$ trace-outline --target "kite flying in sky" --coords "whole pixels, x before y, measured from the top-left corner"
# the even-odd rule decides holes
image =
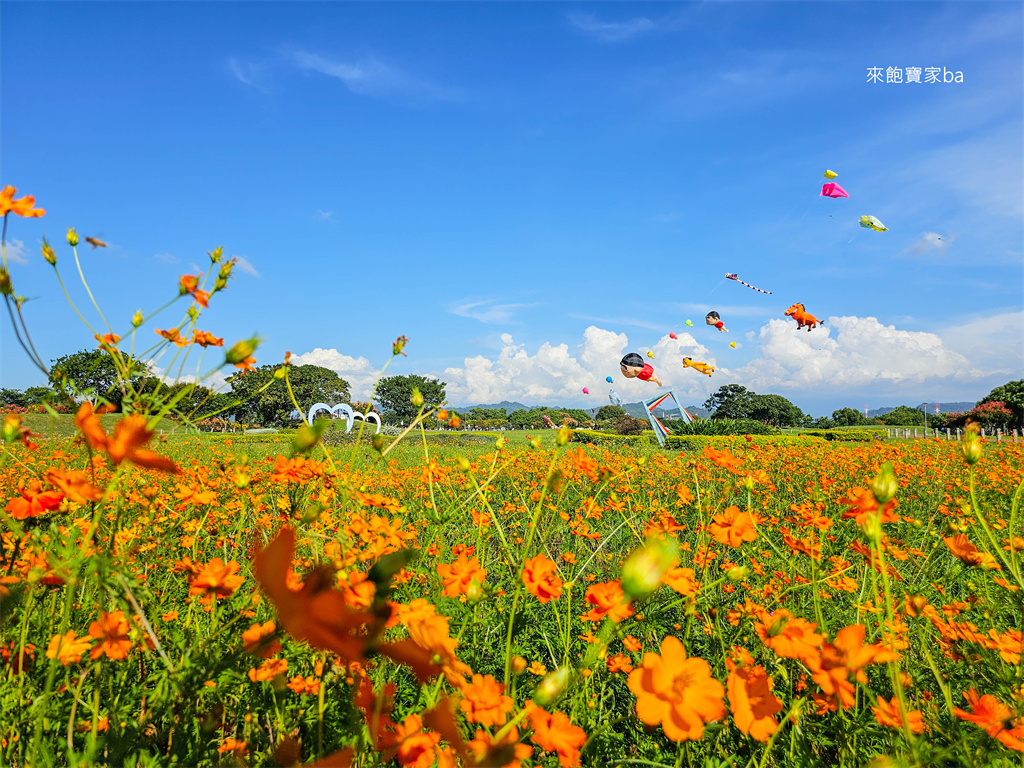
[[[689,357],[683,357],[683,367],[685,368],[690,367],[710,377],[715,369],[715,367],[702,362],[695,362]]]
[[[821,191],[820,196],[825,196],[833,198],[849,197],[848,193],[838,184],[833,182],[823,184]]]
[[[821,322],[818,319],[806,312],[803,303],[796,303],[786,310],[784,314],[793,318],[798,324],[798,330],[806,326],[809,332]]]
[[[882,232],[887,231],[888,228],[883,225],[875,216],[865,215],[860,217],[859,222],[861,227],[868,228],[878,232]]]
[[[837,178],[838,174],[830,170],[826,170],[823,174],[825,178],[832,179]]]
[[[609,390],[609,400],[613,405],[617,406],[621,406],[622,400],[621,396],[613,390]]]
[[[706,315],[706,324],[717,328],[721,332],[729,333],[729,331],[724,327],[724,323],[720,318],[719,314],[714,310]]]
[[[589,389],[585,387],[582,390],[583,393],[589,395]]]
[[[613,383],[613,379],[611,376],[607,376],[606,378],[606,382],[611,383]]]
[[[652,381],[660,387],[662,383],[655,374],[654,369],[650,364],[645,364],[642,357],[636,353],[629,353],[624,356],[620,362],[620,368],[623,375],[627,378],[638,378],[643,381]]]
[[[733,280],[743,285],[756,291],[770,295],[772,291],[767,291],[756,287],[749,284],[739,279],[737,273],[726,273],[725,278],[728,279]]]
[[[689,327],[692,327],[692,321],[688,319],[688,320],[685,321],[685,325]]]

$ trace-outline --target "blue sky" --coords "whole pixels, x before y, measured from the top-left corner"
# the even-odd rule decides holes
[[[92,345],[91,335],[68,306],[38,247],[44,234],[57,246],[61,269],[75,303],[88,304],[62,236],[69,225],[109,242],[107,249],[80,251],[87,279],[114,328],[124,336],[134,311],[159,307],[218,244],[241,261],[230,289],[216,296],[198,326],[230,341],[260,334],[259,364],[282,361],[284,354],[335,369],[365,397],[400,333],[411,340],[387,374],[418,373],[442,378],[455,405],[512,400],[599,408],[612,386],[628,401],[655,394],[655,384],[624,380],[617,363],[625,352],[653,353],[657,375],[687,403],[699,403],[724,383],[784,395],[815,416],[840,408],[980,399],[994,386],[1024,375],[1022,7],[1019,3],[62,3],[2,2],[0,14],[0,180],[36,197],[45,218],[10,221],[8,258],[37,347],[46,360]],[[41,383],[3,319],[0,386],[20,388]],[[962,73],[962,83],[868,83],[868,68],[936,67]],[[138,349],[181,318],[184,301],[139,330]],[[807,334],[782,314],[795,301],[826,323]],[[825,168],[835,170],[850,199],[820,198]],[[711,379],[681,365],[684,355],[717,366]],[[876,215],[890,230],[880,234],[857,226],[860,215]],[[773,293],[765,296],[722,278],[726,271]],[[721,313],[729,335],[703,324],[709,309]],[[210,370],[193,355],[184,373]]]

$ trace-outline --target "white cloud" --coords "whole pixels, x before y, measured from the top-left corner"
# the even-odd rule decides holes
[[[318,219],[322,221],[323,220],[327,220],[331,218],[333,214],[333,210],[329,211],[324,211],[317,208]]]
[[[233,255],[231,258],[235,260],[237,268],[243,272],[252,276],[259,278],[260,274],[244,256]]]
[[[730,372],[730,378],[756,390],[777,388],[802,390],[825,387],[842,390],[884,384],[915,383],[937,380],[967,381],[980,379],[992,373],[974,368],[968,358],[945,345],[941,337],[933,333],[901,330],[883,325],[874,317],[830,317],[827,324],[809,332],[799,331],[792,322],[774,319],[760,329],[759,338],[761,356],[740,369]]]
[[[153,258],[164,263],[168,264],[172,264],[179,263],[180,259],[172,254],[168,253],[157,253],[159,254],[154,254]]]
[[[285,54],[292,64],[305,72],[316,72],[340,80],[351,92],[361,95],[379,96],[389,94],[404,94],[443,100],[455,99],[457,94],[452,90],[409,75],[392,66],[371,58],[366,58],[353,62],[334,60],[321,55],[300,50],[293,50]]]
[[[934,251],[939,255],[943,255],[949,246],[956,238],[955,234],[944,237],[935,232],[925,232],[918,241],[911,246],[904,250],[904,254],[911,256],[921,256],[930,251]]]
[[[627,40],[655,29],[655,22],[645,17],[640,17],[621,22],[607,22],[599,20],[593,13],[570,13],[567,18],[578,29],[584,32],[596,40],[603,42],[617,42]]]
[[[8,260],[14,263],[23,265],[28,263],[28,259],[25,255],[24,241],[12,238],[5,246],[6,255]]]
[[[463,317],[475,319],[487,324],[508,323],[513,322],[512,318],[515,310],[532,305],[520,303],[496,304],[490,300],[476,301],[467,300],[448,308],[448,312]]]
[[[953,349],[969,356],[973,362],[988,369],[989,374],[1003,374],[1015,378],[1021,378],[1024,367],[1024,311],[1016,310],[1001,312],[997,311],[959,325],[948,327],[942,331],[943,340]]]
[[[369,400],[380,374],[379,370],[375,369],[365,357],[354,358],[339,352],[336,348],[325,349],[319,347],[309,352],[292,356],[291,360],[294,365],[316,365],[332,370],[349,383],[352,400]]]
[[[252,62],[245,62],[233,57],[228,60],[227,65],[229,72],[238,80],[244,84],[255,88],[267,94],[266,89],[256,82],[257,78],[263,74],[266,66]]]
[[[200,385],[218,392],[230,392],[230,385],[226,380],[228,376],[234,373],[233,369],[226,374],[223,369],[218,369],[200,381],[195,374],[184,374],[177,377],[171,376],[156,362],[164,355],[160,354],[157,358],[146,361],[146,366],[149,373],[163,382],[170,385],[181,383],[192,383],[198,381]]]
[[[582,406],[597,408],[607,403],[607,391],[612,388],[628,402],[653,395],[657,389],[651,383],[625,379],[619,369],[619,361],[626,352],[636,351],[649,360],[666,387],[673,387],[678,396],[690,402],[695,398],[706,399],[707,385],[702,381],[696,381],[696,374],[682,369],[682,357],[689,356],[708,361],[708,350],[686,333],[680,333],[677,341],[663,335],[653,347],[631,347],[626,334],[605,330],[592,325],[585,330],[583,340],[572,354],[568,345],[546,342],[532,355],[508,333],[501,335],[502,347],[495,360],[480,355],[465,359],[463,366],[447,368],[439,378],[447,383],[446,391],[451,402],[461,405],[499,402],[503,400],[519,401],[527,405],[576,403]],[[654,353],[653,361],[645,356],[648,349]],[[591,391],[589,397],[581,392],[584,386]],[[607,376],[613,377],[613,384],[605,381]]]

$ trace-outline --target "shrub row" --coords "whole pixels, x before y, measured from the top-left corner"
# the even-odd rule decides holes
[[[821,437],[811,435],[806,437],[774,434],[770,435],[667,435],[666,440],[666,447],[676,450],[701,449],[705,446],[726,447],[749,445],[775,445],[798,442],[808,440],[823,441]],[[639,435],[620,435],[590,430],[573,430],[571,439],[573,442],[588,443],[608,447],[632,445],[658,444],[653,431],[648,430]]]
[[[884,431],[872,430],[816,430],[812,431],[802,431],[796,437],[819,437],[829,441],[853,441],[868,442],[887,439]]]

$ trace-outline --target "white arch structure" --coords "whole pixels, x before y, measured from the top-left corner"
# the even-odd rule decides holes
[[[367,421],[372,421],[376,426],[375,434],[381,432],[381,422],[378,414],[371,412],[365,415],[358,412],[354,412],[350,405],[346,404],[339,404],[332,407],[324,403],[317,403],[309,410],[306,421],[312,427],[314,415],[320,411],[328,411],[332,416],[345,419],[347,423],[346,432],[350,432],[356,419]]]

